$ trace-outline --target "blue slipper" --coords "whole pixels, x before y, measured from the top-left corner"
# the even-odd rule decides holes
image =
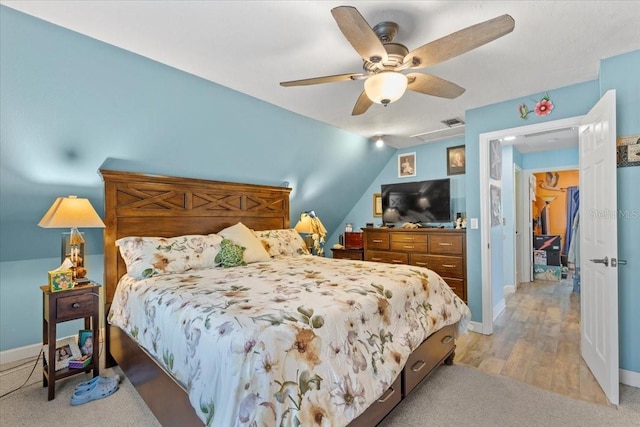
[[[92,386],[98,382],[103,383],[110,383],[114,382],[119,383],[122,379],[118,374],[108,377],[99,376],[95,377],[88,381],[81,382],[75,387],[75,391],[78,392],[88,390]]]
[[[71,397],[71,401],[70,402],[72,406],[76,406],[95,400],[110,396],[118,390],[119,386],[119,382],[106,382],[96,381],[90,388],[79,391],[75,391]]]

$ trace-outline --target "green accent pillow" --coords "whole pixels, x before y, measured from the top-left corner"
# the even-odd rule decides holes
[[[219,252],[215,258],[215,262],[224,267],[225,268],[238,266],[242,265],[243,266],[247,264],[244,260],[244,254],[245,248],[238,245],[227,239],[223,239],[221,243],[221,248]]]

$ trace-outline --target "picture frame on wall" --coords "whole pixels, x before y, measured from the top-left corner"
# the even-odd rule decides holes
[[[376,217],[382,217],[382,198],[381,193],[374,193],[373,196],[373,216]]]
[[[465,144],[460,146],[448,147],[447,150],[447,175],[465,174],[466,170]]]
[[[489,161],[490,169],[490,179],[497,180],[501,180],[502,164],[501,165],[502,149],[501,144],[499,140],[490,140],[490,151],[489,155],[490,157]]]
[[[406,153],[398,155],[398,177],[402,178],[409,177],[416,177],[416,153],[414,152],[412,153]]]
[[[491,227],[494,227],[502,225],[502,208],[501,191],[501,187],[491,184],[490,187],[490,199],[491,209]]]

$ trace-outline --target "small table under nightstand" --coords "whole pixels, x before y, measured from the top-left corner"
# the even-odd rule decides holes
[[[358,260],[362,261],[364,259],[363,250],[362,248],[358,249],[334,248],[332,248],[333,258],[338,259],[345,259]]]
[[[43,344],[49,344],[48,351],[43,362],[43,387],[48,386],[48,400],[53,400],[55,396],[55,381],[64,378],[77,374],[93,370],[93,377],[97,377],[99,373],[99,293],[100,285],[93,283],[78,285],[70,290],[51,292],[50,287],[46,285],[40,287],[43,293]],[[84,368],[66,368],[56,371],[55,366],[56,336],[56,325],[61,322],[84,318],[84,328],[92,330],[94,343],[91,363]]]

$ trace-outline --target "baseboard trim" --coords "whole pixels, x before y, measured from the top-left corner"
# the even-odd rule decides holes
[[[43,346],[42,342],[33,344],[17,348],[6,350],[0,352],[0,365],[11,363],[21,360],[30,358],[38,356]],[[100,337],[99,341],[101,344],[104,340],[104,330],[102,327],[100,330]],[[77,338],[77,335],[73,336],[65,337],[58,337],[57,339],[58,341],[63,339],[70,338]]]
[[[506,309],[506,303],[504,298],[502,298],[493,308],[493,320],[494,322],[501,313]]]
[[[626,385],[638,388],[640,388],[640,372],[636,372],[628,370],[620,369],[619,372],[619,382]]]
[[[513,294],[515,293],[517,289],[515,285],[505,285],[503,289],[503,294],[506,295]]]
[[[38,343],[13,349],[11,349],[0,352],[0,365],[11,363],[21,360],[38,356],[41,349],[42,349],[42,343]]]

